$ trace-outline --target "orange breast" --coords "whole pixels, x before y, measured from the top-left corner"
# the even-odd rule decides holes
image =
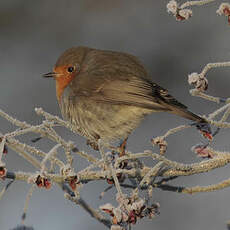
[[[63,74],[55,78],[56,82],[56,95],[59,102],[60,102],[60,100],[65,88],[69,85],[70,82],[74,79],[75,75],[74,73],[68,73],[66,70],[67,66],[63,66],[59,67],[56,67],[54,70],[55,73]]]

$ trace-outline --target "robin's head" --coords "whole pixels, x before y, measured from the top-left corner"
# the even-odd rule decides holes
[[[67,49],[58,59],[53,69],[53,71],[43,75],[43,77],[48,78],[54,78],[56,81],[56,93],[59,101],[64,90],[69,84],[77,75],[80,71],[81,67],[81,65],[86,54],[90,49],[86,47],[72,47],[74,48]]]

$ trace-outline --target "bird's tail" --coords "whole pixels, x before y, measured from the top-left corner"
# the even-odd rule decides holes
[[[198,123],[207,123],[206,119],[201,117],[200,116],[193,113],[186,109],[182,108],[182,109],[180,108],[176,109],[174,108],[172,112],[172,113],[183,117],[190,120],[194,121]]]
[[[202,133],[203,136],[211,140],[212,138],[212,133],[211,128],[208,122],[205,118],[200,117],[200,116],[193,113],[186,109],[182,108],[175,109],[174,107],[174,110],[171,112],[174,114],[176,114],[190,120],[194,121],[194,123],[192,125],[196,126],[198,130]]]

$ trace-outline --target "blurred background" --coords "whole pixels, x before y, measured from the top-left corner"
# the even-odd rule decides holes
[[[168,14],[166,10],[167,0],[158,1],[146,0],[115,0],[70,0],[66,1],[58,0],[41,1],[17,0],[0,1],[0,108],[19,119],[36,125],[42,120],[34,112],[34,107],[40,107],[53,114],[61,116],[56,100],[54,80],[44,79],[40,76],[50,71],[55,63],[57,58],[64,50],[73,46],[83,45],[101,49],[107,49],[127,52],[138,56],[145,65],[155,82],[168,89],[179,100],[188,106],[193,111],[199,114],[208,114],[219,107],[215,104],[190,96],[187,81],[187,75],[192,72],[200,72],[204,65],[210,62],[217,62],[230,60],[230,48],[229,44],[230,30],[227,19],[216,15],[216,11],[220,3],[213,3],[206,6],[193,8],[193,16],[190,20],[183,22],[176,22],[175,18]],[[141,220],[132,229],[156,229],[161,230],[170,229],[185,230],[204,229],[226,229],[226,223],[230,218],[229,188],[220,191],[193,195],[189,195],[166,192],[156,189],[153,194],[153,199],[161,205],[161,215],[152,220]],[[34,227],[35,230],[65,229],[72,230],[105,229],[102,225],[88,215],[83,209],[64,199],[62,192],[57,186],[48,191],[36,189],[30,201],[26,224]],[[128,151],[139,152],[151,148],[150,139],[155,136],[162,135],[169,129],[189,122],[182,118],[162,113],[147,117],[140,127],[130,137],[128,143]],[[0,202],[0,230],[12,229],[20,222],[26,195],[30,187],[24,182],[15,182],[8,191]],[[200,161],[190,149],[194,145],[204,140],[195,128],[179,133],[169,138],[167,156],[170,159],[186,163],[196,162]],[[230,68],[222,68],[208,72],[209,86],[208,93],[215,96],[229,97]],[[171,183],[186,186],[207,185],[227,179],[230,172],[229,166],[206,174],[179,178]],[[84,199],[88,201],[95,209],[99,205],[110,201],[115,194],[114,190],[109,191],[100,201],[98,197],[107,184],[103,182],[87,184],[81,192]],[[10,151],[5,160],[10,171],[35,171],[32,167],[15,153]],[[229,151],[230,147],[229,138],[229,130],[222,130],[212,143],[213,148],[223,151]],[[60,134],[66,139],[73,140],[80,149],[95,154],[85,144],[85,139],[70,133],[64,129],[60,129]],[[53,144],[45,139],[32,145],[48,152]],[[0,133],[16,129],[0,117]],[[77,170],[84,168],[87,163],[75,157],[75,165]],[[28,135],[19,139],[31,144],[30,140],[37,135]],[[150,167],[154,162],[148,161]]]

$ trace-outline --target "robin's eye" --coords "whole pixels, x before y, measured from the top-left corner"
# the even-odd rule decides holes
[[[70,67],[69,66],[67,70],[70,74],[71,73],[76,69],[72,66],[71,66]]]

